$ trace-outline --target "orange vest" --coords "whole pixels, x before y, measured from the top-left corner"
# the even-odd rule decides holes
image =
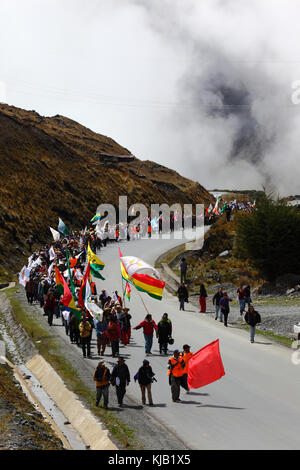
[[[181,356],[184,360],[185,364],[184,370],[184,374],[187,374],[188,372],[188,365],[189,361],[193,355],[193,353],[191,352],[187,353],[182,353]]]
[[[169,369],[167,373],[168,377],[172,372],[173,377],[181,377],[184,373],[185,362],[184,361],[182,357],[179,357],[178,360],[173,357],[169,359]]]

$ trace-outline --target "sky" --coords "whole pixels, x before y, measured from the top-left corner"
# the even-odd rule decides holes
[[[151,160],[173,169],[210,189],[266,189],[282,195],[300,194],[300,55],[299,0],[149,0],[0,0],[0,101],[29,110],[34,110],[45,116],[64,115],[81,123],[94,131],[112,138],[143,160]]]

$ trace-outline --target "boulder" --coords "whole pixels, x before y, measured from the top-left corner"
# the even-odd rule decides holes
[[[219,257],[228,256],[229,255],[229,251],[227,250],[224,251],[218,255]]]

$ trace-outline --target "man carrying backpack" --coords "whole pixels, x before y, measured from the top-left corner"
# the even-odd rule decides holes
[[[104,408],[107,409],[108,407],[109,390],[110,380],[111,375],[109,369],[105,366],[104,362],[99,362],[99,363],[94,373],[94,374],[93,378],[96,383],[96,406],[98,406],[103,394],[104,404]]]

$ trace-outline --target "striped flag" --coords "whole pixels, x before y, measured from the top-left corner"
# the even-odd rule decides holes
[[[125,296],[128,300],[129,301],[130,301],[131,293],[130,283],[128,282],[126,283],[125,292]]]
[[[88,261],[90,265],[90,270],[92,275],[97,278],[104,280],[106,279],[101,275],[99,271],[103,270],[105,266],[105,264],[98,258],[96,254],[94,254],[90,247],[90,245],[88,242],[88,247],[87,251]]]

